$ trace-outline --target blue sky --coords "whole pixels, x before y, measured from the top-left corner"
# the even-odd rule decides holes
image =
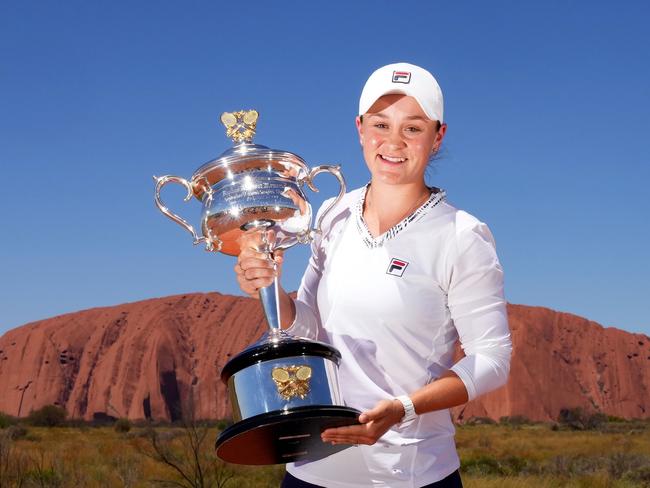
[[[218,121],[220,112],[255,107],[261,114],[256,142],[300,154],[309,164],[340,163],[351,188],[363,185],[368,179],[353,124],[363,82],[376,67],[396,61],[408,61],[431,69],[443,88],[448,129],[444,153],[430,173],[428,182],[446,189],[450,201],[491,225],[506,274],[506,291],[509,302],[543,306],[580,315],[605,325],[650,334],[649,230],[650,88],[650,9],[647,2],[392,2],[380,0],[345,2],[0,2],[0,164],[4,181],[0,193],[0,333],[27,322],[81,309],[194,291],[238,292],[232,270],[234,259],[192,247],[189,236],[154,209],[152,174],[177,174],[185,177],[230,146]],[[283,281],[287,289],[297,289],[308,249],[293,248],[288,255]],[[168,205],[198,224],[199,202],[181,203],[181,190],[164,193]],[[325,174],[317,180],[322,191],[311,200],[316,205],[336,190]]]

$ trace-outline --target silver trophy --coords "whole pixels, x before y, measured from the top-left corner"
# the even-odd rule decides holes
[[[263,237],[261,251],[271,254],[299,243],[307,244],[319,233],[322,220],[346,192],[345,182],[338,166],[317,166],[311,169],[299,156],[290,152],[274,150],[252,143],[258,118],[257,110],[222,113],[221,120],[235,145],[220,156],[197,169],[189,180],[171,175],[156,177],[155,202],[161,212],[192,234],[194,244],[203,243],[208,251],[239,255],[241,233],[257,228]],[[356,423],[360,411],[344,406],[337,381],[340,352],[328,344],[292,336],[281,329],[277,277],[273,284],[258,291],[270,330],[263,338],[231,359],[222,369],[221,378],[227,386],[235,423],[220,434],[216,443],[216,454],[225,461],[241,464],[264,464],[285,463],[303,459],[319,459],[344,448],[323,443],[319,435],[325,428]],[[178,183],[187,189],[186,202],[194,196],[202,202],[201,235],[185,220],[168,209],[161,200],[160,192],[167,183]],[[324,172],[332,173],[340,183],[340,192],[312,228],[312,209],[304,193],[306,186],[317,192],[313,182],[315,176]]]

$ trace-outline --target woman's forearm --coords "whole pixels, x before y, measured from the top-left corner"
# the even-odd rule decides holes
[[[359,417],[360,424],[326,429],[321,436],[324,442],[331,442],[335,444],[373,444],[393,426],[400,423],[405,413],[404,405],[398,398],[391,400],[387,399],[381,400],[371,409],[363,412]],[[461,379],[453,371],[447,371],[440,378],[409,395],[417,414],[421,414],[437,410],[445,409],[465,403],[468,398],[467,391]]]
[[[464,404],[468,401],[468,395],[467,390],[463,382],[453,371],[449,370],[443,374],[437,379],[409,395],[414,405],[416,413],[420,414],[449,408]]]

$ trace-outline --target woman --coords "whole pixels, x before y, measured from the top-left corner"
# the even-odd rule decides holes
[[[330,342],[341,351],[340,384],[346,404],[361,410],[360,425],[328,429],[321,435],[324,442],[355,445],[319,461],[289,464],[283,487],[351,487],[374,486],[401,487],[462,487],[449,409],[506,383],[509,367],[511,348],[503,289],[503,276],[489,228],[474,217],[447,204],[444,191],[425,184],[425,171],[430,160],[438,151],[448,128],[443,119],[443,97],[435,78],[426,70],[404,62],[382,67],[370,76],[361,95],[356,123],[363,154],[372,178],[366,187],[347,193],[323,221],[323,235],[312,243],[312,254],[295,301],[281,290],[282,324],[294,334]],[[253,297],[261,287],[269,285],[282,263],[282,255],[274,256],[275,264],[255,250],[256,237],[249,235],[235,267],[241,289]],[[454,344],[459,338],[466,356],[453,364]]]

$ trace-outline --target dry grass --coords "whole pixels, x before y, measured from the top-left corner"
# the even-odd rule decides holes
[[[218,432],[216,428],[209,428],[200,447],[201,460],[206,483],[193,485],[157,457],[151,442],[151,430],[137,426],[129,432],[117,432],[111,427],[83,427],[30,427],[16,439],[10,439],[8,428],[0,429],[0,487],[22,486],[59,487],[85,486],[89,487],[210,486],[231,488],[240,487],[277,487],[283,474],[283,466],[247,467],[227,465],[215,460],[212,454],[212,446]],[[650,486],[650,423],[622,423],[615,428],[604,431],[555,431],[544,425],[505,426],[501,425],[461,426],[457,432],[457,443],[463,466],[463,478],[466,488],[591,487],[617,487]],[[153,431],[175,459],[187,463],[183,469],[189,469],[187,431],[179,427],[160,427]]]
[[[643,430],[635,426],[617,433],[610,433],[599,431],[578,431],[564,430],[554,431],[544,424],[515,427],[492,425],[484,425],[461,427],[457,429],[457,446],[462,456],[486,452],[486,447],[491,455],[501,457],[512,455],[525,457],[534,460],[544,460],[559,454],[589,456],[599,455],[608,452],[634,452],[650,456],[650,424]]]
[[[650,422],[625,423],[605,425],[602,430],[587,431],[553,430],[546,425],[525,425],[516,427],[497,425],[481,425],[459,428],[457,432],[457,444],[462,463],[463,479],[467,487],[497,487],[501,488],[530,486],[541,487],[650,487]]]

